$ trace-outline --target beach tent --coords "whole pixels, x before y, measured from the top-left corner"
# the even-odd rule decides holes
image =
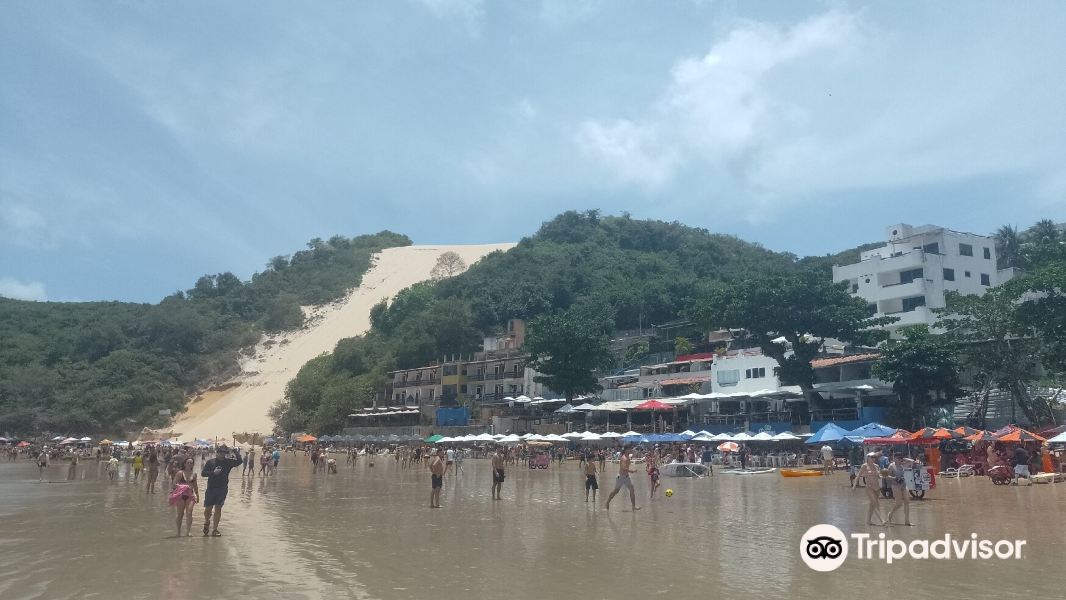
[[[852,436],[864,438],[871,437],[884,437],[889,436],[895,433],[896,429],[882,425],[878,423],[869,423],[847,432],[847,436]]]
[[[1015,428],[1008,433],[996,436],[999,442],[1022,442],[1031,441],[1042,442],[1046,440],[1043,437],[1020,428]]]
[[[690,430],[687,430],[682,432],[681,431],[680,435],[687,438],[692,438],[698,435],[694,432]]]
[[[637,432],[631,430],[621,434],[624,437],[637,437],[641,436],[641,434]]]
[[[1066,431],[1046,440],[1050,443],[1066,443]]]
[[[848,432],[834,423],[829,422],[815,433],[815,434],[806,440],[806,444],[840,443],[846,438]]]
[[[562,406],[553,412],[563,414],[568,414],[573,413],[579,411],[571,404],[567,403]]]
[[[444,436],[443,436],[439,434],[435,434],[428,437],[423,440],[424,442],[431,443],[435,443],[441,440]]]
[[[574,407],[574,411],[580,411],[595,410],[596,406],[586,402],[586,403]]]

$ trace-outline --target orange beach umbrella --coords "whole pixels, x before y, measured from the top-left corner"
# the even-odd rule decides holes
[[[296,437],[296,441],[301,443],[308,442],[314,442],[318,440],[314,435],[307,434]]]
[[[999,441],[1004,442],[1021,442],[1034,441],[1041,442],[1046,441],[1044,437],[1034,434],[1023,429],[1017,428],[995,439]]]

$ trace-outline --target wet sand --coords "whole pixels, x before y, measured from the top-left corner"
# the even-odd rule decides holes
[[[313,475],[304,455],[284,455],[276,477],[247,479],[234,470],[219,539],[201,538],[202,509],[196,508],[192,538],[173,538],[173,516],[162,490],[151,497],[124,479],[111,483],[95,461],[82,463],[75,481],[39,484],[32,461],[0,462],[0,598],[321,598],[331,597],[468,599],[473,598],[736,598],[751,597],[842,598],[1063,598],[1061,558],[1065,540],[1066,484],[1024,487],[995,487],[985,477],[942,482],[926,501],[911,503],[914,527],[866,528],[864,492],[848,490],[846,473],[823,478],[784,479],[776,474],[664,480],[675,496],[648,502],[644,473],[634,476],[641,511],[629,512],[628,499],[618,496],[610,509],[583,501],[583,478],[575,461],[542,472],[510,467],[501,502],[489,499],[491,475],[487,460],[467,460],[465,473],[446,479],[442,510],[428,509],[429,477],[424,468],[398,469],[392,458],[379,458],[371,469],[364,456],[353,469],[338,455],[339,475]],[[832,574],[811,572],[799,559],[799,539],[809,525],[832,522],[847,533],[868,531],[906,540],[944,536],[1027,539],[1023,560],[878,562],[849,560]],[[67,464],[50,467],[48,480],[65,480]],[[614,479],[600,476],[604,489]]]

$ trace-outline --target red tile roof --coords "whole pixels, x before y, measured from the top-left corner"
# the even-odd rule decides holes
[[[882,357],[880,353],[866,353],[864,354],[857,354],[831,358],[816,359],[811,361],[811,366],[816,369],[822,368],[877,360]]]

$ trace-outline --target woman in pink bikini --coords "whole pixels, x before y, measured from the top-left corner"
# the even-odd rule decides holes
[[[174,484],[169,499],[171,504],[176,506],[176,518],[177,536],[180,537],[183,518],[186,522],[185,535],[190,536],[193,514],[193,508],[199,501],[198,479],[194,469],[194,458],[189,458],[184,461],[183,468],[175,473],[173,480]]]

